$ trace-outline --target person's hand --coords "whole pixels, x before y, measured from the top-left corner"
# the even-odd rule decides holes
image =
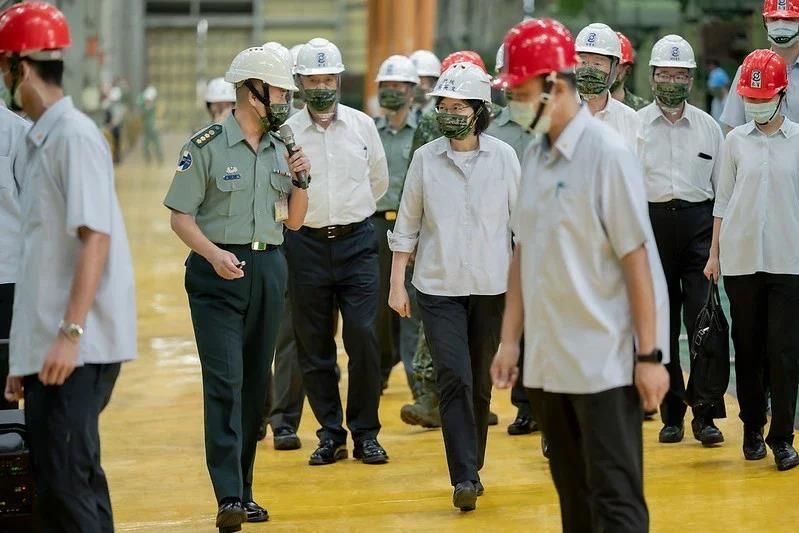
[[[59,332],[53,344],[48,352],[41,370],[38,375],[41,382],[45,385],[62,385],[75,369],[78,355],[78,344],[70,340],[63,334]]]
[[[23,378],[19,376],[11,376],[9,375],[6,381],[4,395],[7,402],[16,402],[23,399],[24,393]]]
[[[669,388],[670,380],[669,375],[664,365],[660,363],[656,363],[644,362],[635,364],[634,382],[639,394],[644,412],[656,410],[660,405],[665,395]]]
[[[404,284],[393,284],[392,282],[390,289],[388,303],[390,307],[398,313],[400,317],[407,318],[411,317],[411,311],[410,300]]]
[[[289,168],[295,179],[298,179],[297,174],[302,171],[305,171],[308,176],[310,176],[311,167],[309,158],[304,154],[301,147],[295,147],[294,152],[290,155],[287,153],[283,154],[288,164]]]
[[[719,278],[720,274],[720,265],[718,256],[715,256],[711,254],[705,267],[703,272],[706,277],[716,283],[718,283]]]
[[[499,389],[504,389],[512,387],[519,377],[518,361],[520,356],[520,347],[518,343],[512,344],[501,343],[490,368],[490,373],[494,386]]]
[[[240,262],[234,254],[226,250],[219,249],[209,260],[217,274],[224,279],[231,280],[241,278],[244,276],[243,268],[239,267]]]

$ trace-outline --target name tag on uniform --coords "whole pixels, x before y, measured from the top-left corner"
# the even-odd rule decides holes
[[[275,222],[282,222],[288,219],[289,213],[288,198],[281,198],[275,202]]]

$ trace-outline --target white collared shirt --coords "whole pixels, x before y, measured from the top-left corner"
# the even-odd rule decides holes
[[[644,245],[647,251],[655,290],[658,346],[664,351],[664,362],[668,360],[669,309],[667,288],[649,219],[640,163],[623,138],[591,115],[584,105],[550,148],[547,137],[530,147],[525,155],[521,190],[512,216],[512,226],[521,250],[521,272],[525,327],[524,386],[556,393],[589,394],[633,384],[634,324],[621,263],[622,258]]]
[[[731,84],[730,89],[725,102],[724,108],[719,120],[721,123],[733,128],[743,125],[749,121],[745,115],[745,108],[743,99],[736,90],[740,76],[741,68],[739,67]],[[795,123],[799,123],[799,60],[788,67],[788,85],[786,91],[786,95],[783,101],[781,109],[782,114]]]
[[[373,119],[364,113],[339,103],[336,107],[336,117],[326,129],[314,123],[306,107],[285,122],[292,127],[297,145],[301,147],[310,160],[312,181],[308,189],[308,208],[304,225],[315,228],[360,222],[376,212],[376,202],[387,192],[389,181],[388,169],[383,146]]]
[[[108,145],[94,122],[74,107],[69,97],[64,97],[48,109],[31,127],[26,137],[27,162],[20,180],[20,202],[23,224],[23,238],[19,275],[16,286],[10,341],[10,375],[21,376],[38,373],[50,348],[58,335],[60,321],[64,318],[82,244],[77,231],[83,226],[110,236],[110,249],[97,292],[88,314],[78,352],[78,365],[123,362],[136,356],[136,309],[132,262],[122,216],[114,186],[114,171]]]
[[[24,147],[22,140],[31,123],[4,107],[0,107],[0,284],[14,283],[16,279],[21,249],[21,219],[16,181],[14,177],[15,172],[19,173],[23,164],[24,156]]]
[[[408,171],[395,229],[388,232],[390,250],[397,252],[417,252],[414,266],[413,285],[422,293],[441,296],[495,295],[506,292],[508,271],[511,252],[510,212],[517,195],[520,177],[520,166],[513,148],[496,138],[482,133],[479,137],[479,149],[472,157],[452,151],[449,139],[440,137],[418,149],[414,154]]]
[[[683,115],[675,123],[671,123],[664,115],[660,107],[654,102],[637,112],[643,125],[641,142],[639,146],[639,156],[644,167],[648,202],[656,203],[666,202],[676,199],[692,202],[702,202],[715,198],[720,153],[723,135],[717,122],[709,115],[690,104],[686,103]]]
[[[736,128],[730,132],[724,142],[714,216],[722,219],[719,244],[721,273],[725,275],[745,275],[760,272],[799,275],[799,124],[785,119],[779,130],[771,136],[766,136],[751,122]]]
[[[604,109],[598,112],[593,116],[610,127],[620,135],[634,152],[637,152],[641,130],[641,122],[636,111],[614,98],[608,92],[608,101]]]

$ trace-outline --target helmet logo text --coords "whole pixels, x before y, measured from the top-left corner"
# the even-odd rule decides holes
[[[587,44],[592,45],[592,46],[596,44],[597,38],[597,34],[593,32],[592,32],[588,34],[587,39]]]
[[[320,52],[318,53],[317,54],[317,65],[322,66],[326,65],[326,56],[324,52]]]
[[[754,88],[761,88],[761,71],[756,69],[752,71],[751,78],[751,87]]]
[[[679,60],[680,58],[680,51],[679,47],[675,46],[673,46],[671,50],[671,58],[674,60]]]

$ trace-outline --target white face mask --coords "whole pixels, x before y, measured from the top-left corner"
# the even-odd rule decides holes
[[[747,120],[753,120],[758,124],[764,125],[771,121],[776,115],[781,101],[780,96],[777,96],[769,102],[761,103],[756,103],[744,102]]]
[[[535,104],[528,102],[509,101],[508,104],[508,108],[511,120],[512,120],[527,130],[535,117]]]
[[[785,48],[793,47],[799,40],[799,21],[787,20],[774,20],[766,23],[769,41],[776,47]]]

